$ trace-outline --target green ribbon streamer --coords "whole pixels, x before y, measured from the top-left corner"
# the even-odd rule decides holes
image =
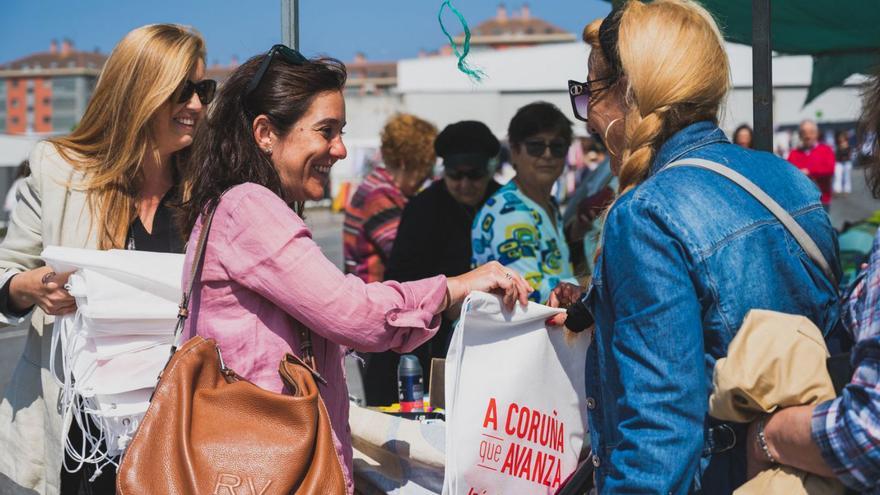
[[[440,8],[438,15],[438,19],[442,31],[447,37],[455,55],[458,59],[457,68],[475,82],[481,82],[485,74],[482,70],[469,64],[466,60],[466,58],[470,50],[470,41],[471,35],[469,27],[463,15],[452,5],[451,0],[444,0]],[[445,27],[442,18],[443,10],[447,7],[456,15],[464,30],[464,42],[461,51]]]

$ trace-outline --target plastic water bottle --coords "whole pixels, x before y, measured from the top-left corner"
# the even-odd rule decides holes
[[[424,412],[424,399],[422,369],[418,358],[411,354],[401,355],[398,367],[398,384],[400,408],[401,412]]]

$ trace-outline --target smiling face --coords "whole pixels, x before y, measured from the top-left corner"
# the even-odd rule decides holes
[[[337,90],[317,94],[306,113],[290,129],[284,136],[279,136],[270,130],[265,138],[257,135],[258,145],[264,149],[271,145],[271,157],[273,164],[278,172],[288,201],[320,200],[323,196],[325,187],[329,180],[330,169],[335,162],[346,157],[347,152],[342,139],[343,129],[345,125],[345,103],[342,93]]]
[[[550,143],[552,145],[561,145],[567,148],[567,144],[562,136],[552,131],[544,131],[528,137],[523,143],[512,146],[511,151],[511,161],[517,173],[516,178],[519,183],[530,189],[544,190],[549,195],[553,185],[562,173],[565,162],[565,155],[558,157],[553,156],[549,148],[545,146],[542,154],[537,158],[527,153],[525,143],[536,142]]]
[[[204,116],[205,106],[200,101],[197,94],[193,93],[190,99],[182,103],[177,102],[179,90],[154,114],[151,123],[152,132],[155,139],[155,145],[161,155],[169,155],[192,144],[194,129],[199,120]],[[200,59],[197,64],[188,75],[187,80],[194,82],[198,82],[204,79],[205,65]]]

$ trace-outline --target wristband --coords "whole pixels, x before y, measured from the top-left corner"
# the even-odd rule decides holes
[[[757,427],[757,434],[756,432],[757,440],[759,445],[763,451],[768,461],[773,464],[778,464],[778,462],[771,453],[768,445],[766,441],[765,431],[764,433],[766,417],[762,417],[762,418],[758,420]]]

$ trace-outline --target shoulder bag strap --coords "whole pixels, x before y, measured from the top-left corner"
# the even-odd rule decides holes
[[[204,262],[204,255],[207,243],[208,235],[214,216],[220,201],[225,192],[220,197],[220,198],[205,217],[201,228],[191,266],[190,274],[183,292],[179,306],[178,318],[174,333],[171,353],[172,357],[178,348],[178,339],[184,327],[189,314],[189,303],[192,296],[194,284],[200,269]],[[328,383],[318,372],[312,349],[311,331],[306,328],[300,328],[301,352],[304,360],[312,374],[323,384]],[[225,364],[222,359],[222,355],[218,352],[221,362],[221,366],[225,369]]]
[[[204,254],[207,242],[208,235],[214,215],[219,204],[220,199],[218,199],[217,204],[213,206],[204,219],[198,239],[190,270],[190,274],[182,294],[179,306],[178,319],[175,327],[173,339],[173,344],[171,348],[171,356],[175,353],[178,347],[178,339],[183,329],[189,313],[188,305],[192,295],[194,283],[200,268],[204,260]]]
[[[664,168],[688,166],[707,169],[725,177],[735,183],[755,198],[775,216],[792,235],[809,257],[822,271],[836,289],[838,285],[838,280],[834,272],[821,251],[810,236],[797,222],[793,217],[763,190],[743,175],[722,164],[704,159],[691,158],[675,161]]]

